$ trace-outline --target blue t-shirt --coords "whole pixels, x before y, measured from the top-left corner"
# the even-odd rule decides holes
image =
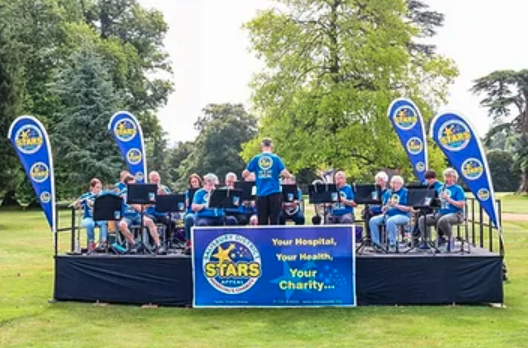
[[[302,209],[302,205],[301,204],[303,200],[303,197],[302,192],[300,188],[298,188],[297,191],[297,193],[294,199],[294,200],[299,201],[299,208]]]
[[[285,168],[284,164],[281,158],[272,153],[262,153],[255,156],[250,162],[247,167],[247,171],[255,173],[256,178],[257,196],[266,196],[280,192],[280,174]]]
[[[400,205],[406,205],[407,201],[407,189],[401,188],[399,191],[387,190],[383,197],[383,202],[385,206],[390,201]],[[409,212],[404,211],[390,206],[385,215],[389,217],[397,215],[409,215]]]
[[[84,218],[92,218],[93,216],[92,212],[93,208],[88,205],[88,199],[86,199],[84,198],[89,198],[92,202],[95,200],[95,196],[90,192],[87,192],[80,197],[81,200],[85,199],[82,203],[81,203],[84,210]]]
[[[125,203],[126,201],[126,197],[124,197],[123,202],[122,209],[122,213],[123,217],[133,220],[138,219],[141,217],[141,214],[134,209],[131,205]]]
[[[114,185],[118,190],[118,195],[120,195],[127,187],[124,182],[119,182]]]
[[[223,212],[221,209],[211,208],[204,208],[196,213],[196,217],[208,218],[223,217]],[[209,198],[209,193],[204,189],[199,189],[195,194],[193,199],[193,203],[196,204],[204,204],[208,202]]]
[[[337,216],[342,216],[346,214],[353,214],[354,210],[354,208],[339,202],[333,204],[331,210],[332,215]],[[347,200],[353,200],[354,198],[354,194],[353,190],[350,185],[346,184],[338,190],[341,197]]]
[[[462,188],[458,185],[454,184],[455,185],[448,186],[442,185],[441,192],[445,192],[449,197],[455,201],[461,201],[465,200],[465,194]],[[441,206],[439,212],[440,214],[444,215],[452,213],[462,213],[463,209],[458,208],[444,200],[440,197],[440,202]]]

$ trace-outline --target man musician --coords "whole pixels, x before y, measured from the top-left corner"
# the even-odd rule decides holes
[[[225,224],[230,225],[236,225],[237,223],[236,219],[231,216],[225,216],[223,210],[218,208],[209,208],[209,202],[210,196],[218,183],[218,177],[214,174],[210,173],[204,176],[204,187],[196,192],[194,196],[192,207],[193,210],[196,214],[195,226],[221,226]]]
[[[167,231],[174,231],[176,228],[176,221],[167,213],[159,213],[156,209],[155,203],[151,205],[149,205],[145,211],[146,215],[150,218],[157,224],[162,224],[166,226]],[[166,186],[161,184],[161,177],[159,173],[155,171],[149,172],[149,183],[158,185],[157,195],[166,195],[171,193],[171,189]]]
[[[129,253],[136,254],[138,250],[138,247],[133,235],[130,230],[131,225],[141,225],[141,205],[131,204],[126,204],[126,192],[123,198],[123,218],[120,220],[119,225],[120,231],[129,243]],[[154,241],[156,248],[156,253],[162,255],[166,254],[165,250],[161,245],[161,244],[156,225],[152,219],[145,215],[143,219],[145,225],[148,229],[150,235]],[[127,176],[124,181],[124,185],[135,184],[135,179],[131,176]]]
[[[246,212],[246,208],[244,205],[245,201],[236,208],[229,208],[225,209],[225,216],[231,216],[236,219],[238,225],[242,226],[247,225],[248,221]],[[225,178],[225,188],[231,189],[235,189],[235,183],[237,180],[237,176],[234,172],[229,172]]]
[[[452,226],[464,222],[464,211],[466,200],[464,190],[456,183],[458,179],[458,174],[454,168],[448,168],[443,173],[444,179],[444,183],[440,188],[440,208],[437,213],[425,215],[425,225],[423,215],[418,222],[419,228],[422,236],[430,236],[430,226],[436,225],[438,232],[438,247],[446,246],[449,251],[452,247]]]
[[[273,153],[273,144],[271,138],[264,138],[261,143],[261,153],[255,156],[249,163],[246,169],[241,175],[245,178],[251,173],[255,173],[257,192],[256,191],[257,201],[256,206],[259,225],[278,225],[280,221],[280,214],[282,207],[282,199],[280,187],[280,176],[289,177],[290,175],[281,158]]]
[[[328,220],[328,224],[352,224],[354,221],[354,209],[357,205],[354,200],[354,192],[351,186],[346,183],[346,174],[342,171],[338,171],[335,175],[335,180],[338,191],[340,198],[337,202],[332,204],[329,213]]]
[[[291,220],[297,225],[305,225],[305,218],[301,203],[303,200],[302,191],[298,187],[296,196],[293,202],[289,202],[283,203],[283,208],[280,215],[280,224],[285,225],[287,221]],[[291,185],[295,184],[295,178],[292,174],[289,178],[284,179],[284,184]]]

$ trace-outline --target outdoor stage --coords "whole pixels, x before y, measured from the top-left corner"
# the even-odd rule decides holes
[[[502,256],[481,248],[472,248],[471,253],[443,253],[434,255],[429,252],[418,251],[407,254],[376,254],[367,252],[356,256],[357,305],[388,305],[471,304],[504,303],[503,286]],[[58,301],[78,301],[131,304],[150,304],[170,306],[191,306],[193,293],[191,257],[182,255],[152,256],[120,256],[102,255],[55,255],[55,276],[54,299]]]

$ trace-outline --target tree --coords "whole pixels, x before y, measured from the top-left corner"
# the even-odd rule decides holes
[[[200,132],[195,141],[189,156],[181,163],[181,167],[178,173],[179,177],[178,187],[186,186],[187,177],[192,173],[197,173],[204,175],[210,172],[216,174],[222,182],[227,172],[235,172],[238,176],[244,170],[246,163],[240,155],[243,143],[247,142],[255,136],[257,126],[255,117],[247,113],[242,104],[209,104],[203,111],[203,115],[195,122],[195,129]]]
[[[344,0],[292,1],[282,0],[283,8],[264,11],[247,24],[253,51],[267,66],[252,82],[254,93],[253,99],[257,112],[261,115],[259,136],[271,136],[276,142],[277,149],[292,170],[324,168],[343,168],[356,177],[373,172],[375,168],[385,167],[396,168],[408,160],[386,116],[387,108],[393,98],[404,95],[416,101],[427,119],[432,116],[432,108],[444,99],[448,86],[457,72],[450,61],[425,48],[420,52],[414,41],[421,36],[432,35],[433,24],[428,26],[415,24],[408,14],[408,3],[401,0],[362,2]],[[244,158],[249,159],[258,149],[258,138],[244,146]],[[433,162],[441,162],[441,154],[434,149],[430,155]],[[410,164],[403,172],[411,175]]]
[[[487,153],[487,158],[491,176],[493,181],[494,190],[497,192],[513,192],[517,190],[522,176],[520,169],[515,167],[514,159],[514,155],[509,152],[498,150],[494,150]]]
[[[185,169],[182,164],[191,154],[193,150],[194,146],[194,142],[189,141],[187,142],[178,142],[175,147],[167,150],[168,154],[167,156],[168,160],[167,166],[168,168],[167,172],[168,174],[168,182],[173,186],[175,190],[180,191],[184,191],[187,187],[187,178],[183,176],[187,173],[184,173]]]
[[[108,72],[105,69],[101,58],[95,54],[92,45],[86,45],[73,55],[70,66],[59,75],[54,89],[64,106],[58,115],[53,138],[59,161],[68,165],[67,182],[79,193],[80,186],[89,182],[93,177],[97,177],[105,183],[113,182],[123,166],[123,161],[115,144],[106,130],[108,122],[114,112],[120,109],[120,99],[113,89]]]
[[[519,191],[528,193],[528,70],[513,71],[511,70],[494,71],[490,74],[474,81],[472,92],[478,95],[484,95],[484,98],[480,102],[482,106],[488,108],[488,115],[493,118],[494,126],[487,132],[485,140],[488,145],[499,137],[505,136],[509,139],[509,143],[513,148],[515,152],[514,158],[516,166],[522,170],[523,178]]]

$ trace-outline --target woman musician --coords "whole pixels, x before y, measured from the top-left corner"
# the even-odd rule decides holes
[[[389,251],[395,251],[397,240],[397,230],[398,226],[405,225],[409,223],[410,218],[409,214],[413,208],[406,206],[407,200],[407,189],[403,188],[404,182],[403,178],[400,176],[393,176],[390,181],[390,185],[391,189],[386,192],[383,196],[382,202],[383,200],[382,214],[371,218],[369,224],[373,246],[374,250],[384,249],[381,247],[379,225],[385,225],[389,238]]]
[[[93,219],[93,205],[96,197],[101,194],[102,188],[102,184],[100,180],[94,177],[90,182],[89,187],[89,191],[81,196],[78,200],[73,203],[76,209],[83,207],[84,209],[84,216],[81,225],[86,229],[89,253],[95,250],[106,250],[107,242],[107,225],[106,221],[99,221],[95,222]],[[96,248],[95,238],[95,234],[94,230],[97,225],[100,229],[99,246]]]

